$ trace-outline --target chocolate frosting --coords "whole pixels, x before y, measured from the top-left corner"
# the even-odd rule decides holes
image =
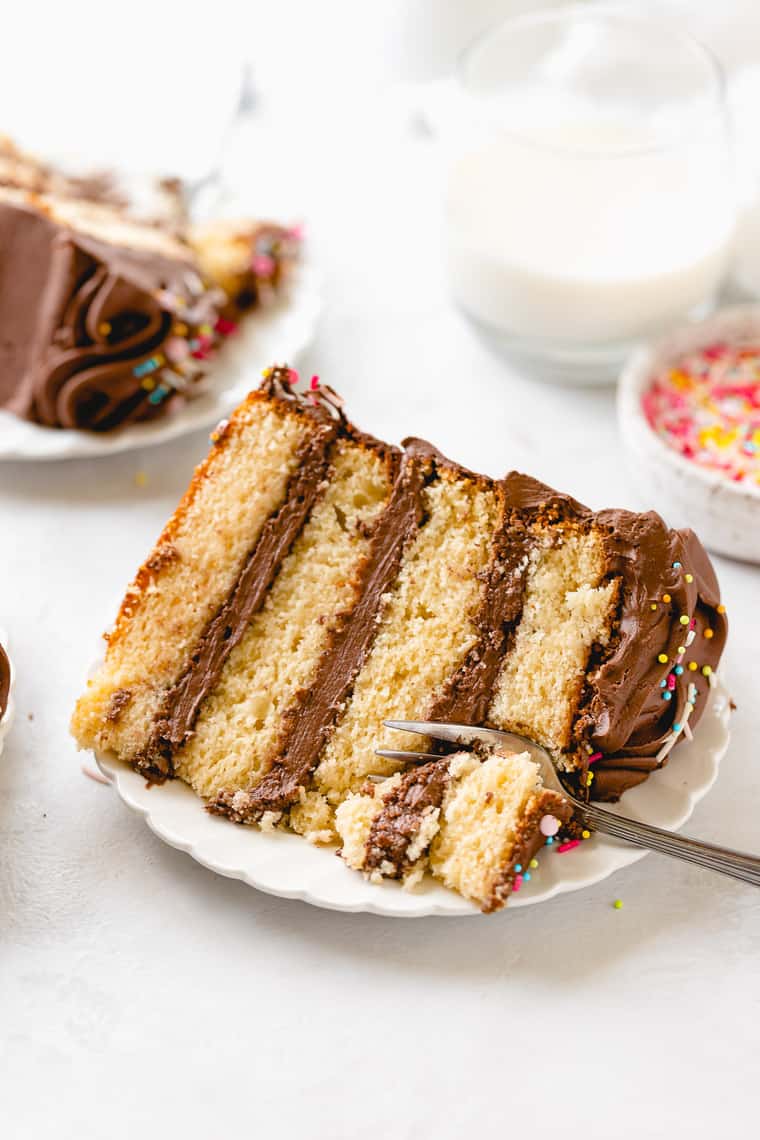
[[[10,662],[6,652],[0,643],[0,720],[3,717],[7,709],[10,690],[11,672]]]
[[[370,871],[382,868],[387,877],[401,878],[409,866],[408,851],[418,833],[426,811],[441,808],[449,780],[449,758],[443,758],[413,768],[404,774],[396,786],[383,797],[383,807],[372,822],[366,843],[364,869]],[[389,875],[386,869],[389,864],[393,867],[393,873]]]
[[[331,633],[309,688],[298,695],[296,703],[288,712],[286,723],[279,745],[279,755],[270,772],[248,792],[223,792],[210,806],[211,811],[227,815],[237,822],[253,822],[267,812],[281,812],[297,802],[301,787],[307,786],[325,743],[347,699],[374,640],[383,599],[396,577],[406,543],[414,536],[421,521],[423,510],[422,492],[431,472],[430,464],[407,452],[388,505],[373,528],[370,550],[359,572],[358,600],[352,609],[343,615]]]
[[[155,724],[149,741],[142,753],[133,762],[136,768],[155,782],[161,782],[174,774],[173,756],[191,734],[202,703],[218,682],[229,655],[242,639],[253,616],[260,610],[272,581],[315,503],[326,487],[329,468],[329,448],[341,423],[317,405],[312,411],[320,426],[307,437],[300,450],[298,466],[288,485],[284,502],[269,518],[250,552],[240,575],[230,595],[207,627],[184,672],[163,698],[161,713]],[[280,384],[279,377],[273,377],[269,385]]]
[[[129,248],[98,239],[55,220],[45,209],[3,200],[0,211],[0,406],[44,426],[101,431],[162,415],[184,390],[197,382],[203,369],[199,361],[211,346],[221,294],[206,287],[196,271],[189,250],[185,256],[179,246],[177,256],[149,246]],[[201,326],[208,331],[199,339]]]

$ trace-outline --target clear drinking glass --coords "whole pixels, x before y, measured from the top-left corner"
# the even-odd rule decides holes
[[[448,265],[455,299],[472,321],[506,355],[543,378],[582,383],[611,382],[632,346],[650,335],[711,309],[726,271],[737,216],[732,151],[720,65],[701,44],[671,27],[611,7],[570,6],[507,20],[475,42],[460,60],[451,126],[446,218]]]

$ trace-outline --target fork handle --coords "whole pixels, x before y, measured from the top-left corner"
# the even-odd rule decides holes
[[[755,856],[700,841],[636,821],[620,817],[593,804],[584,804],[580,811],[588,826],[598,831],[626,841],[638,846],[698,865],[750,884],[760,887],[760,858]]]

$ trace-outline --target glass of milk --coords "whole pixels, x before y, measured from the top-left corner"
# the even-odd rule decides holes
[[[449,273],[456,301],[481,332],[507,356],[546,379],[583,383],[611,382],[630,348],[651,335],[711,309],[727,268],[736,215],[733,160],[719,64],[703,46],[670,26],[601,5],[558,8],[508,20],[476,41],[462,56],[450,116],[446,227]]]

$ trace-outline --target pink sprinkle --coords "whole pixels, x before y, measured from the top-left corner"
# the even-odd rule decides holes
[[[676,680],[675,675],[671,673],[667,679],[667,689],[671,691],[676,688]]]
[[[522,885],[523,881],[523,877],[520,873],[514,876],[513,885],[513,891],[519,891]]]
[[[588,760],[588,764],[590,765],[596,762],[601,759],[603,755],[601,751],[598,751],[589,756]]]
[[[299,379],[299,373],[294,369],[287,369],[287,379],[290,384],[296,384]]]
[[[236,331],[237,327],[237,323],[229,320],[223,317],[219,317],[215,325],[215,330],[224,336],[229,335]]]
[[[573,839],[561,844],[557,848],[557,852],[561,854],[567,852],[580,845],[580,840],[576,839]]]
[[[560,824],[558,819],[551,814],[547,814],[542,817],[539,823],[539,829],[542,834],[547,837],[554,836],[559,830]]]
[[[267,254],[258,254],[253,257],[251,264],[253,271],[258,277],[267,278],[273,276],[276,268],[276,264],[273,258]]]
[[[96,782],[103,784],[107,786],[110,785],[111,781],[101,773],[83,764],[81,768],[82,773],[90,779]]]
[[[291,226],[287,232],[289,237],[294,240],[299,241],[303,239],[304,233],[304,224],[300,222]]]
[[[318,389],[319,385],[319,378],[316,374],[311,379],[310,386],[312,390]]]

